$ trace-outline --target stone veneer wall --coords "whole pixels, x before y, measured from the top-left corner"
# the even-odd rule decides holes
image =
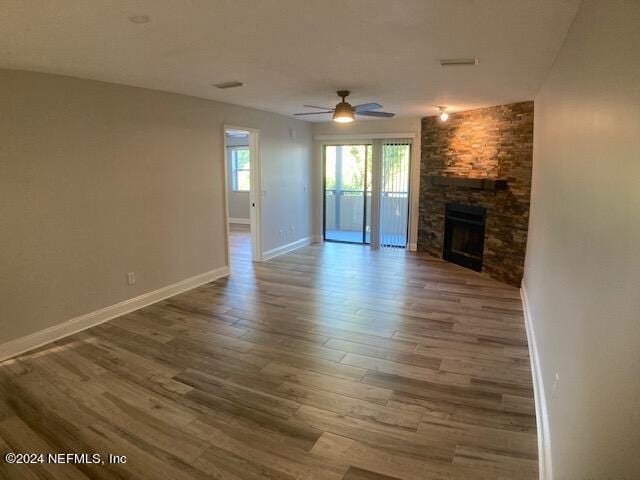
[[[448,122],[441,122],[438,117],[427,117],[422,119],[419,222],[418,231],[418,250],[442,257],[444,231],[445,203],[453,202],[485,207],[487,211],[483,263],[483,272],[496,279],[518,287],[522,279],[528,226],[533,148],[533,123],[534,107],[533,102],[516,103],[450,114]],[[428,177],[433,175],[484,178],[503,178],[508,180],[508,189],[500,191],[485,191],[456,186],[432,186]]]

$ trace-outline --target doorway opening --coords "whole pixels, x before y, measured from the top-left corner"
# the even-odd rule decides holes
[[[410,139],[374,139],[364,142],[324,144],[323,151],[323,237],[325,241],[349,243],[368,244],[375,248],[403,249],[407,247],[409,219],[409,198],[411,143]]]
[[[229,264],[239,265],[253,261],[261,261],[259,198],[259,180],[258,131],[251,129],[225,126],[224,133],[225,167],[225,180],[227,219],[228,253]]]

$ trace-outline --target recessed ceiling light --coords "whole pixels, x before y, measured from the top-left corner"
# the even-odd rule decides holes
[[[212,84],[217,88],[222,89],[226,89],[238,87],[241,87],[245,85],[243,82],[237,81],[228,81],[230,82],[225,82],[216,84]]]
[[[445,67],[452,66],[473,66],[478,64],[478,58],[470,58],[466,59],[462,58],[463,59],[441,59],[440,62],[441,66]]]
[[[137,24],[145,24],[150,22],[150,17],[147,15],[133,15],[128,17],[130,22]]]

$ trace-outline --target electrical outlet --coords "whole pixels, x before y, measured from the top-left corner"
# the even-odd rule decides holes
[[[127,284],[129,285],[133,285],[136,283],[135,272],[128,272],[127,277]]]
[[[560,380],[559,374],[556,371],[555,375],[554,380],[552,387],[551,396],[554,397]]]

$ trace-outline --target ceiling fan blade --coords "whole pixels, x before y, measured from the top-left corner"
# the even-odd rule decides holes
[[[322,107],[311,105],[302,105],[306,108],[312,108],[324,110],[334,110],[328,107]]]
[[[389,118],[395,116],[395,113],[386,112],[368,111],[364,111],[362,112],[356,112],[357,115],[364,116],[381,117],[385,117]]]
[[[379,104],[377,103],[365,103],[367,104],[362,104],[354,106],[356,113],[360,112],[376,110],[377,110],[383,107]]]
[[[328,114],[333,113],[333,111],[327,111],[323,112],[313,112],[299,113],[295,113],[292,115],[299,116],[309,115]]]

